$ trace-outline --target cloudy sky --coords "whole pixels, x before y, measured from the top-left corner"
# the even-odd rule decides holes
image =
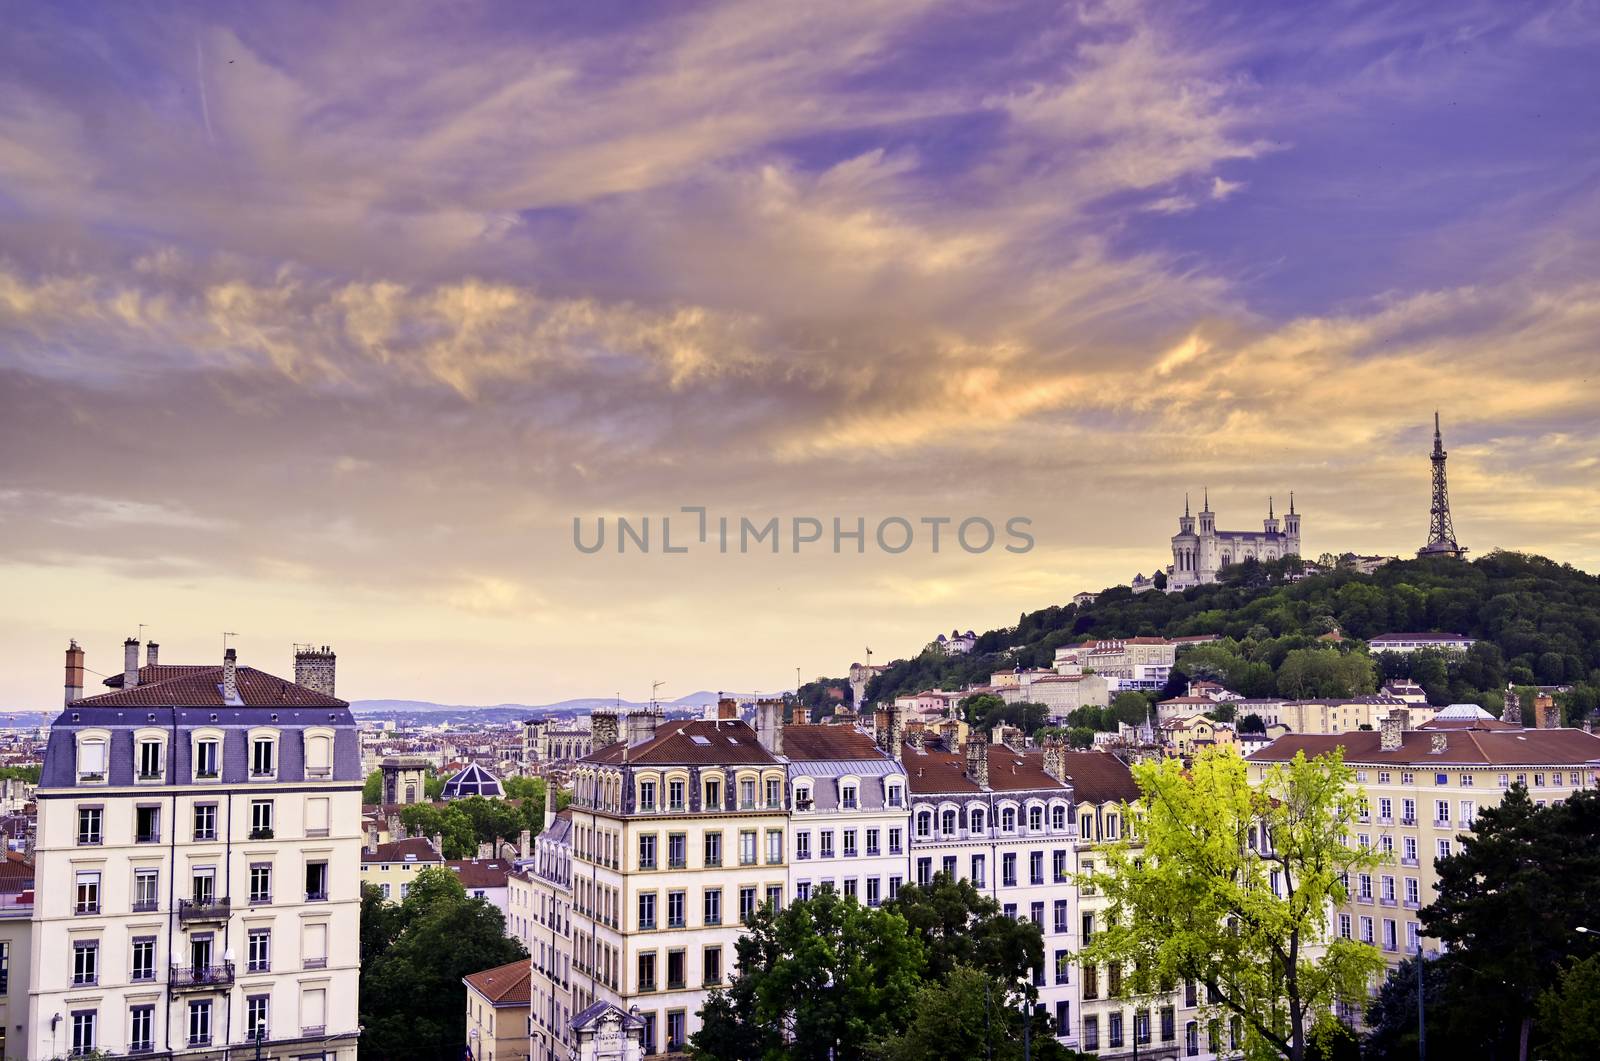
[[[116,670],[121,640],[143,623],[170,659],[212,660],[230,629],[245,662],[283,672],[294,640],[334,644],[343,695],[487,703],[708,688],[765,689],[914,650],[941,628],[983,628],[1164,564],[1185,493],[1207,486],[1221,527],[1251,527],[1294,490],[1307,551],[1409,552],[1426,538],[1431,412],[1443,414],[1457,528],[1472,549],[1523,548],[1600,569],[1600,78],[1595,4],[948,3],[849,0],[835,4],[6,5],[0,75],[0,705],[59,704],[61,648],[78,637],[94,670]],[[683,505],[748,518],[1029,517],[1033,550],[781,553],[583,554],[573,547],[573,518],[677,514]]]

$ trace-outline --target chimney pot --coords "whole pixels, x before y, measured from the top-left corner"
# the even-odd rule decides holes
[[[225,651],[222,672],[222,687],[221,691],[224,701],[232,705],[240,700],[238,691],[236,649],[229,648]]]
[[[135,638],[127,638],[124,643],[125,662],[124,671],[123,689],[131,689],[137,687],[139,680],[139,641]]]
[[[336,655],[327,645],[317,648],[307,646],[296,651],[294,659],[294,684],[331,697],[335,696]]]
[[[84,652],[75,640],[70,641],[65,658],[65,702],[69,705],[75,701],[82,698],[84,693]]]
[[[593,750],[597,752],[619,742],[619,720],[615,713],[608,711],[596,711],[591,713],[591,734]]]
[[[146,662],[147,666],[154,667],[158,665],[159,649],[158,643],[152,641],[146,644]]]

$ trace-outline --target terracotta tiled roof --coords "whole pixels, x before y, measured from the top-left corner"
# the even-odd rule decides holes
[[[221,692],[222,666],[198,667],[159,665],[155,670],[174,674],[146,684],[142,682],[134,688],[87,697],[74,702],[74,706],[97,707],[212,707],[236,706],[224,700]],[[252,668],[239,666],[236,675],[239,697],[245,706],[280,707],[347,707],[346,702]]]
[[[361,862],[366,863],[402,863],[407,861],[407,856],[415,856],[410,859],[413,863],[422,862],[441,862],[442,858],[429,839],[424,837],[411,837],[379,844],[376,848],[364,848],[361,853]]]
[[[1421,766],[1434,765],[1462,765],[1551,766],[1582,765],[1600,759],[1600,737],[1574,729],[1489,730],[1475,729],[1410,730],[1404,733],[1402,747],[1393,751],[1381,751],[1379,731],[1358,731],[1335,735],[1287,734],[1249,756],[1250,761],[1288,761],[1302,749],[1309,758],[1342,746],[1346,762]],[[1434,737],[1444,738],[1444,749],[1437,753],[1432,751]]]
[[[456,873],[464,887],[484,889],[503,888],[507,883],[507,878],[511,865],[509,861],[502,859],[481,860],[473,859],[470,860],[448,860],[446,866]]]
[[[462,979],[494,1006],[513,1006],[530,1004],[531,961],[525,958],[502,966],[468,975]]]
[[[138,680],[141,685],[216,669],[214,666],[157,664],[138,667]],[[120,689],[124,686],[125,678],[124,673],[117,673],[105,678],[103,684],[111,688]]]
[[[660,722],[650,739],[631,746],[621,742],[597,751],[580,761],[608,765],[621,765],[625,749],[627,763],[641,765],[678,765],[773,764],[777,761],[762,748],[752,727],[741,720],[676,720]]]
[[[884,756],[870,736],[848,726],[830,725],[786,726],[783,739],[783,752],[791,761],[824,761],[880,759]]]
[[[1075,799],[1080,802],[1100,803],[1111,802],[1131,802],[1139,798],[1141,794],[1128,766],[1113,755],[1101,752],[1069,751],[1064,753],[1064,771],[1074,790]]]
[[[981,791],[976,782],[967,777],[965,755],[960,751],[945,751],[941,740],[929,740],[921,753],[908,743],[903,747],[902,762],[907,773],[909,789],[913,795],[959,793],[976,793]],[[1064,789],[1064,785],[1044,772],[1041,752],[1035,751],[1020,754],[1006,745],[987,745],[990,790],[998,792]]]

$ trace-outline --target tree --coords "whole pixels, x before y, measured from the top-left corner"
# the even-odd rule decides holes
[[[1137,726],[1149,721],[1151,707],[1149,698],[1141,693],[1133,691],[1125,691],[1117,694],[1110,703],[1110,712],[1114,722]]]
[[[1259,714],[1253,712],[1247,714],[1238,720],[1237,729],[1239,734],[1254,733],[1266,733],[1266,724]]]
[[[958,705],[963,712],[965,720],[972,726],[984,728],[990,725],[989,718],[993,713],[1004,710],[1007,706],[1006,701],[998,695],[985,693],[972,695],[962,699]]]
[[[1581,960],[1573,959],[1563,973],[1557,985],[1539,997],[1540,1022],[1547,1036],[1546,1049],[1553,1061],[1585,1061],[1594,1057],[1597,1046],[1600,1042],[1600,953]]]
[[[1367,1011],[1367,1032],[1362,1041],[1363,1057],[1369,1061],[1415,1061],[1418,1055],[1417,962],[1423,963],[1428,1045],[1439,1057],[1467,1057],[1476,1053],[1474,1047],[1481,1044],[1446,1002],[1448,986],[1444,970],[1437,961],[1427,961],[1419,956],[1404,960],[1387,976]]]
[[[379,805],[382,801],[382,770],[375,770],[365,777],[362,793],[362,802],[366,805]]]
[[[1209,713],[1214,720],[1224,723],[1231,723],[1235,721],[1237,714],[1237,707],[1230,702],[1223,701],[1215,705]]]
[[[1075,749],[1089,749],[1093,744],[1095,729],[1085,726],[1073,726],[1068,731],[1068,741]]]
[[[997,1061],[1023,1061],[1022,1012],[1023,998],[1016,983],[1006,984],[966,966],[956,966],[945,980],[926,982],[918,992],[913,1006],[916,1016],[904,1033],[885,1040],[873,1053],[885,1061],[970,1061],[991,1056]],[[1035,1010],[1032,1029],[1032,1058],[1063,1061],[1082,1056],[1059,1045],[1047,1016]]]
[[[1594,913],[1600,902],[1600,791],[1586,790],[1546,807],[1537,807],[1519,783],[1498,804],[1481,810],[1456,854],[1438,861],[1438,890],[1433,902],[1420,912],[1425,934],[1447,945],[1439,961],[1457,997],[1473,1000],[1463,1014],[1481,1028],[1484,1041],[1526,1060],[1534,1035],[1540,990],[1556,981],[1567,958],[1594,954],[1600,947],[1593,933],[1577,934],[1578,926],[1594,928]],[[1539,1028],[1540,1035],[1551,1035],[1555,1029]]]
[[[432,866],[417,873],[406,899],[395,908],[363,893],[360,998],[364,1053],[405,1061],[458,1056],[465,1039],[465,989],[461,981],[466,975],[528,957],[521,944],[505,935],[503,914],[485,900],[469,898],[453,872]]]
[[[808,899],[796,902],[780,912],[768,906],[757,914],[736,944],[738,974],[727,992],[715,992],[701,1012],[704,1027],[690,1041],[696,1056],[708,1058],[742,1057],[863,1060],[869,1042],[899,1033],[906,1025],[925,964],[924,948],[901,916],[887,909],[870,909],[825,887]],[[723,1053],[730,1048],[739,1051],[759,1049],[759,1053]]]
[[[1331,648],[1304,648],[1290,651],[1276,673],[1279,694],[1294,699],[1303,699],[1315,697],[1344,697],[1369,694],[1376,688],[1376,668],[1371,658],[1363,653],[1344,652]]]
[[[1337,751],[1309,760],[1302,753],[1289,763],[1270,766],[1258,787],[1250,785],[1245,762],[1228,748],[1203,750],[1187,770],[1176,758],[1142,762],[1132,767],[1143,796],[1129,811],[1133,825],[1127,836],[1105,847],[1104,870],[1086,878],[1110,898],[1109,923],[1079,955],[1083,963],[1121,963],[1133,992],[1155,992],[1161,984],[1188,979],[1207,985],[1219,1009],[1241,1018],[1247,1055],[1305,1059],[1311,1037],[1331,1031],[1334,1004],[1364,1001],[1366,983],[1384,964],[1374,946],[1331,935],[1326,909],[1347,898],[1341,875],[1376,865],[1375,853],[1350,845],[1347,823],[1360,813],[1353,773]]]
[[[1043,966],[1044,954],[1041,928],[1031,921],[1005,917],[997,901],[982,894],[965,878],[955,879],[940,871],[927,886],[908,885],[883,907],[904,918],[926,949],[929,974],[935,979],[944,980],[956,966],[969,966],[1008,984]]]

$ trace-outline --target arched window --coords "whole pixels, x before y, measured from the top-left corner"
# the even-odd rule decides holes
[[[1051,813],[1051,820],[1052,828],[1056,830],[1064,830],[1066,827],[1066,808],[1062,806],[1058,805],[1052,808]]]
[[[953,809],[947,808],[941,812],[941,831],[943,835],[950,836],[955,835],[957,828],[957,812]]]
[[[1001,809],[1001,829],[1005,832],[1014,832],[1017,824],[1017,813],[1016,808],[1007,806]]]
[[[1031,806],[1028,811],[1028,827],[1031,832],[1042,832],[1044,817],[1042,808],[1038,806]]]
[[[77,750],[77,776],[79,782],[105,782],[107,774],[107,751],[108,743],[105,737],[96,735],[81,737]]]
[[[969,826],[971,831],[975,833],[981,833],[985,830],[986,814],[983,807],[973,807],[970,813]]]
[[[922,810],[917,813],[916,824],[916,833],[919,838],[927,838],[931,832],[932,815],[930,811]]]

